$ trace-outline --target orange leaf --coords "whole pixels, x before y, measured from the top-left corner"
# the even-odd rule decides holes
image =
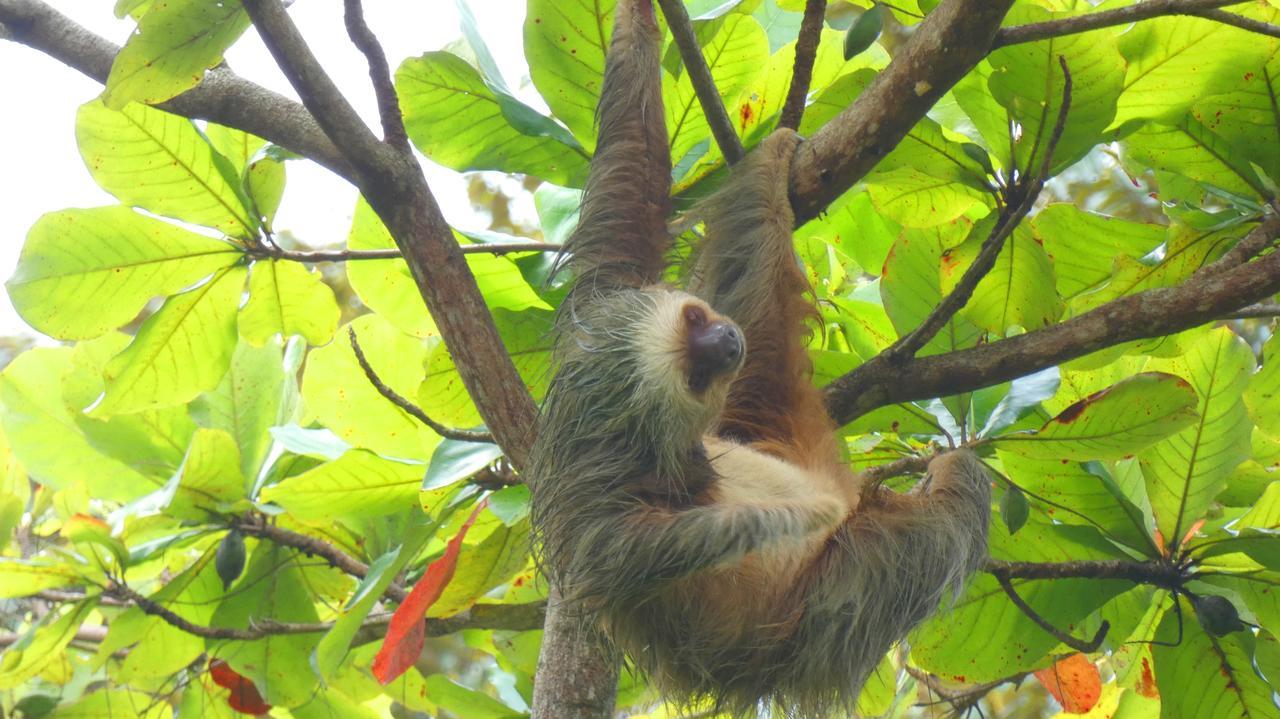
[[[456,535],[448,542],[444,554],[429,565],[423,575],[393,614],[383,643],[372,664],[372,673],[382,685],[388,684],[410,668],[421,652],[425,641],[425,613],[439,598],[453,576],[464,537],[486,505],[487,499],[478,504]]]
[[[247,714],[256,715],[266,714],[272,709],[271,705],[267,704],[251,680],[232,669],[224,660],[214,659],[208,664],[210,676],[216,684],[229,690],[228,704],[235,711]]]
[[[1060,704],[1066,713],[1082,714],[1090,711],[1100,698],[1102,688],[1100,676],[1097,667],[1083,654],[1078,653],[1067,657],[1048,668],[1035,672],[1035,676]]]

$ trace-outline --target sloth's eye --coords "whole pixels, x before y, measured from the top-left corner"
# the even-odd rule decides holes
[[[689,329],[694,329],[699,328],[705,325],[708,320],[707,315],[703,308],[697,305],[689,304],[684,307],[683,312],[684,319]]]

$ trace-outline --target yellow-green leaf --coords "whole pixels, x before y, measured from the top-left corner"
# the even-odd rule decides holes
[[[152,296],[172,294],[237,261],[241,254],[234,245],[196,234],[118,205],[89,209],[70,209],[43,215],[30,230],[15,272],[6,285],[16,310],[31,325],[45,334],[62,339],[93,338],[133,320]]]
[[[427,466],[387,460],[367,450],[351,449],[339,458],[262,490],[261,499],[280,505],[296,517],[304,520],[340,516],[379,516],[394,513],[416,505],[416,494]]]
[[[253,345],[260,346],[277,334],[284,336],[300,335],[313,345],[323,345],[332,338],[340,318],[340,312],[332,291],[319,276],[300,263],[290,261],[262,260],[252,265],[249,286],[249,300],[240,311],[238,323],[241,334]]]

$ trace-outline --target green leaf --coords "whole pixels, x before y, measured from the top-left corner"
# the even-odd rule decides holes
[[[287,422],[295,407],[285,401],[286,382],[293,382],[292,375],[287,381],[279,342],[269,342],[257,349],[245,341],[236,346],[227,372],[216,387],[195,400],[191,406],[192,415],[202,427],[223,430],[232,436],[241,458],[240,474],[249,479],[257,477],[272,441],[269,429]]]
[[[846,32],[843,47],[843,56],[847,60],[865,51],[878,38],[883,27],[883,7],[875,5],[859,15]]]
[[[529,515],[530,492],[527,485],[521,484],[502,488],[488,497],[488,509],[507,526],[512,526]]]
[[[476,70],[458,57],[442,50],[406,60],[396,72],[396,83],[408,133],[416,146],[431,160],[458,171],[489,170],[528,174],[562,185],[580,183],[585,177],[587,163],[584,151],[547,136],[532,136],[523,133],[509,123],[498,100]]]
[[[540,399],[550,374],[550,343],[548,337],[554,322],[552,311],[536,308],[530,308],[520,312],[498,309],[493,312],[495,322],[510,356],[528,389],[535,399]],[[470,427],[480,424],[481,418],[460,377],[446,346],[440,344],[435,347],[428,361],[426,375],[416,395],[419,407],[424,407],[433,419],[449,426]]]
[[[249,167],[245,177],[246,188],[256,217],[264,218],[269,224],[274,217],[282,200],[286,181],[286,173],[285,164],[281,161],[267,157],[253,162]]]
[[[97,100],[81,106],[77,116],[76,135],[82,157],[97,183],[124,203],[187,222],[216,228],[234,237],[247,238],[255,236],[257,224],[247,211],[239,188],[231,184],[215,164],[215,152],[189,120],[140,104],[132,104],[119,111],[110,110]]]
[[[238,326],[241,334],[253,345],[260,346],[277,334],[284,336],[300,335],[313,345],[324,345],[331,339],[340,319],[340,311],[331,289],[323,281],[318,273],[311,271],[299,262],[263,260],[254,263],[251,269],[249,285],[249,300],[239,312]]]
[[[1239,77],[1241,73],[1260,70],[1267,56],[1273,52],[1275,41],[1228,25],[1200,18],[1184,16],[1166,16],[1137,23],[1120,37],[1119,47],[1127,62],[1123,93],[1118,101],[1114,127],[1133,119],[1146,118],[1167,121],[1175,119],[1187,111],[1195,100],[1220,92],[1224,79]]]
[[[1187,115],[1167,125],[1149,124],[1126,139],[1126,163],[1139,169],[1145,167],[1174,173],[1244,197],[1268,197],[1267,192],[1248,163],[1247,157],[1237,154],[1224,140],[1213,133],[1194,117]]]
[[[432,674],[426,678],[428,695],[432,701],[455,715],[469,719],[518,719],[525,715],[486,695],[458,684],[442,674]]]
[[[913,663],[946,679],[968,684],[995,680],[1022,671],[1033,670],[1053,664],[1052,651],[1061,644],[1013,605],[992,576],[980,572],[971,579],[967,591],[956,602],[954,608],[925,622],[911,636],[911,656]],[[1082,527],[1060,527],[1031,521],[1012,537],[999,522],[991,524],[990,545],[992,557],[1012,561],[1049,562],[1117,558],[1112,548]],[[1072,634],[1088,636],[1088,627],[1097,623],[1084,621],[1115,596],[1132,587],[1125,581],[1086,579],[1056,579],[1052,581],[1016,580],[1012,581],[1020,596],[1049,622],[1058,627],[1073,627]]]
[[[1280,340],[1274,334],[1263,347],[1263,361],[1261,369],[1252,377],[1243,398],[1251,419],[1258,428],[1271,436],[1280,437]]]
[[[303,520],[336,517],[385,515],[412,507],[425,469],[422,464],[410,464],[384,459],[366,450],[354,449],[343,454],[338,460],[327,463],[262,490],[260,499],[280,505],[296,517]]]
[[[1142,471],[1159,528],[1166,542],[1172,547],[1182,540],[1182,534],[1201,516],[1224,487],[1228,476],[1237,465],[1250,456],[1250,423],[1241,398],[1254,367],[1253,354],[1245,343],[1227,327],[1202,332],[1186,354],[1169,359],[1152,359],[1148,368],[1174,373],[1189,381],[1199,395],[1199,420],[1180,432],[1152,446],[1140,455]]]
[[[234,264],[242,254],[233,245],[195,234],[120,206],[68,210],[45,214],[30,229],[15,272],[6,285],[16,310],[33,328],[59,339],[84,339],[98,336],[132,321],[153,296],[174,294],[216,271]]]
[[[904,167],[886,172],[874,172],[866,178],[867,189],[875,206],[892,220],[907,227],[928,228],[952,222],[986,200],[984,193],[971,187],[912,168]]]
[[[1008,110],[1011,118],[1021,125],[1021,135],[1015,146],[1016,166],[1024,172],[1038,172],[1062,104],[1065,77],[1058,58],[1064,60],[1072,77],[1072,96],[1065,126],[1050,166],[1050,175],[1056,174],[1081,158],[1103,138],[1103,132],[1113,119],[1124,76],[1125,64],[1113,35],[1106,33],[1087,33],[1064,36],[1002,48],[988,57],[992,72],[988,81],[992,97]],[[1005,18],[1008,23],[1028,23],[1050,20],[1055,14],[1033,6],[1019,5]]]
[[[1019,226],[1005,242],[991,270],[977,284],[969,301],[961,311],[964,316],[978,326],[998,335],[1007,335],[1011,327],[1020,327],[1027,330],[1039,329],[1053,323],[1061,314],[1062,306],[1055,292],[1048,289],[1054,286],[1055,278],[1053,264],[1042,246],[1025,226]],[[977,257],[993,225],[989,220],[977,224],[965,243],[944,253],[941,259],[941,290],[949,295]]]
[[[312,351],[308,357],[303,377],[302,394],[307,407],[325,427],[353,446],[365,448],[384,456],[426,460],[439,440],[437,435],[383,397],[370,382],[357,362],[348,341],[338,341]],[[421,381],[428,348],[420,339],[401,333],[376,314],[357,317],[350,325],[355,330],[367,360],[384,383],[403,397],[413,397]],[[428,412],[433,412],[434,407],[427,405]]]
[[[252,160],[266,144],[265,140],[238,129],[214,123],[207,123],[204,133],[214,151],[226,158],[238,175],[242,175]]]
[[[1208,719],[1231,717],[1273,717],[1276,711],[1271,688],[1255,673],[1252,663],[1252,638],[1240,632],[1217,638],[1207,634],[1193,618],[1191,604],[1179,599],[1182,604],[1181,614],[1168,610],[1157,633],[1157,640],[1152,646],[1156,680],[1160,693],[1162,718],[1193,717]]]
[[[525,54],[529,64],[531,80],[554,115],[563,122],[589,152],[595,145],[595,112],[604,70],[604,61],[612,26],[610,21],[615,3],[611,0],[529,0],[523,33]]]
[[[92,445],[77,425],[78,408],[70,409],[63,398],[63,376],[71,370],[72,348],[37,348],[19,355],[0,375],[0,401],[5,406],[0,418],[15,455],[38,482],[52,489],[62,489],[83,481],[96,498],[125,501],[139,497],[162,485],[163,481],[143,474],[128,465],[101,452]]]
[[[439,598],[426,613],[430,617],[448,617],[468,608],[487,592],[508,581],[529,563],[530,531],[529,521],[522,521],[513,526],[501,525],[474,547],[464,545],[453,577]]]
[[[905,335],[920,325],[941,300],[940,267],[945,247],[960,243],[972,225],[959,223],[960,227],[945,226],[923,230],[906,230],[897,240],[885,261],[881,277],[880,289],[885,310],[900,336]],[[981,331],[964,317],[953,316],[943,328],[920,352],[922,356],[974,346]]]
[[[0,655],[0,690],[11,690],[33,677],[53,662],[63,657],[63,653],[86,617],[96,607],[96,600],[87,600],[76,603],[55,618],[53,613],[47,615],[45,622],[36,626]]]
[[[196,430],[184,460],[176,493],[168,511],[180,516],[188,516],[199,519],[207,517],[207,513],[199,510],[217,511],[247,496],[246,479],[240,471],[240,454],[235,439],[223,429],[203,429]]]
[[[221,0],[215,3],[204,0],[156,0],[139,20],[137,28],[114,59],[103,97],[109,108],[120,109],[131,101],[155,105],[195,86],[203,78],[205,70],[220,63],[224,52],[251,23],[239,0]]]
[[[1196,423],[1197,395],[1191,384],[1176,375],[1146,371],[1085,398],[1066,408],[1035,433],[1010,435],[996,439],[998,446],[1020,455],[1033,458],[1084,461],[1096,459],[1120,459],[1136,453],[1173,434]]]
[[[169,298],[159,310],[144,322],[130,345],[105,366],[107,384],[103,400],[92,412],[93,416],[101,417],[184,403],[215,386],[226,372],[236,343],[235,318],[244,281],[244,269],[231,268],[223,271],[199,287]]]
[[[977,147],[971,144],[965,145],[954,139],[954,135],[929,118],[924,118],[916,124],[902,141],[876,165],[876,172],[887,172],[901,168],[912,168],[940,180],[951,180],[981,193],[987,188],[986,179],[987,170],[966,151],[964,147]]]
[[[1056,203],[1043,208],[1031,221],[1033,235],[1043,243],[1045,251],[1052,262],[1058,293],[1065,299],[1069,299],[1107,280],[1111,275],[1114,258],[1122,256],[1138,261],[1165,241],[1166,227],[1157,224],[1139,223],[1085,211],[1069,203]]]
[[[46,719],[121,719],[127,715],[130,719],[162,719],[172,714],[172,709],[167,703],[156,701],[152,694],[127,688],[101,688],[84,695],[76,701],[58,708]]]
[[[1192,117],[1230,144],[1233,153],[1257,165],[1273,180],[1280,177],[1280,145],[1275,122],[1275,108],[1280,105],[1280,58],[1273,55],[1265,72],[1246,74],[1239,84],[1239,89],[1201,99],[1193,106]]]
[[[0,598],[9,598],[30,596],[47,589],[54,589],[80,583],[83,579],[79,572],[65,564],[50,564],[24,560],[5,558],[0,558]]]

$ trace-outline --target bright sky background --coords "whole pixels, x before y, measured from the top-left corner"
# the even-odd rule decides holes
[[[102,86],[43,54],[16,43],[0,40],[0,98],[6,99],[0,115],[0,279],[7,279],[12,273],[28,229],[42,214],[70,207],[92,207],[116,202],[93,182],[78,153],[73,132],[77,106],[99,95]],[[308,245],[325,246],[343,243],[349,226],[356,193],[349,184],[308,161],[289,162],[286,194],[274,224],[276,230],[289,230]],[[405,58],[441,48],[461,37],[457,9],[451,0],[365,0],[366,19],[383,44],[393,69]],[[332,0],[294,2],[289,12],[323,65],[370,124],[376,126],[376,111],[363,56],[349,43],[342,20],[342,3]],[[468,0],[483,35],[512,89],[527,87],[527,70],[522,51],[522,27],[526,5],[519,0]],[[297,97],[251,27],[227,55],[227,61],[238,74],[287,96]],[[432,165],[426,168],[430,185],[451,225],[466,229],[485,227],[487,218],[472,211],[462,176]],[[134,23],[115,19],[108,0],[52,0],[51,4],[97,34],[122,45]],[[0,293],[0,334],[33,333],[14,312],[5,293]],[[534,107],[544,107],[534,92],[516,92]],[[529,207],[512,207],[517,217],[528,218]]]

